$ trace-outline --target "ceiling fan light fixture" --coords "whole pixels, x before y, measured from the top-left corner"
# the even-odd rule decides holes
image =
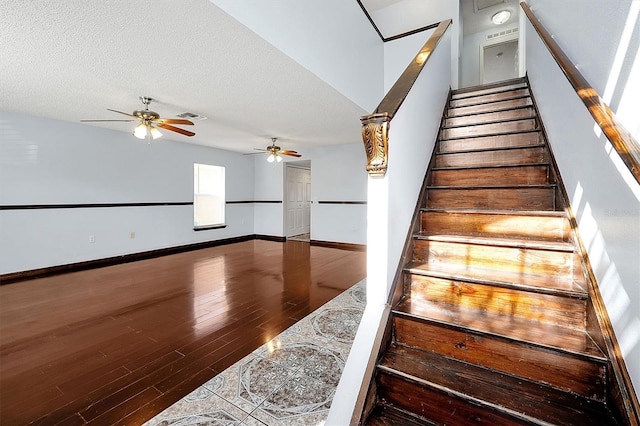
[[[508,10],[501,10],[493,15],[490,20],[496,25],[500,25],[506,23],[509,19],[512,13]]]
[[[150,132],[151,136],[154,140],[163,136],[163,135],[157,128],[153,126],[149,126],[150,128]]]
[[[270,153],[268,157],[267,158],[267,162],[272,163],[275,161],[276,157],[273,153]]]
[[[136,126],[133,133],[136,138],[141,139],[145,139],[147,136],[147,125],[144,123],[140,123],[140,124]]]
[[[282,157],[281,156],[276,154],[276,160],[278,163],[282,161]]]

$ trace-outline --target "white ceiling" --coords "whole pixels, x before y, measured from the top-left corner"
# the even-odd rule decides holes
[[[461,0],[461,4],[463,16],[462,20],[463,24],[463,33],[466,35],[481,32],[493,28],[500,28],[491,22],[491,17],[497,12],[503,10],[507,10],[511,12],[511,18],[499,27],[506,27],[518,22],[518,16],[520,9],[519,4],[520,0]]]
[[[358,142],[360,137],[360,116],[368,113],[238,22],[207,0],[121,0],[99,1],[73,0],[1,0],[0,27],[0,109],[21,112],[73,122],[83,119],[122,119],[127,117],[105,110],[109,108],[127,112],[144,108],[138,98],[141,94],[157,99],[150,108],[168,118],[186,111],[209,117],[193,126],[196,136],[190,138],[162,130],[165,136],[178,141],[189,142],[243,152],[271,144],[270,137],[277,136],[283,149],[302,149],[309,144],[325,145]],[[134,124],[113,122],[85,124],[130,132]]]
[[[0,109],[74,122],[84,119],[125,119],[106,108],[129,112],[143,107],[138,98],[142,95],[157,99],[150,107],[166,119],[186,111],[209,117],[193,126],[197,136],[190,138],[163,130],[166,138],[242,152],[250,152],[252,148],[267,146],[272,136],[279,136],[282,148],[303,151],[305,146],[350,143],[359,141],[361,115],[368,113],[310,72],[223,12],[208,0],[121,0],[99,1],[73,0],[0,0]],[[369,13],[396,3],[406,2],[408,15],[412,2],[405,0],[361,0]],[[476,18],[486,19],[484,15],[473,13],[473,0],[462,0],[465,30]],[[85,124],[130,132],[133,123],[110,122]],[[497,6],[485,12],[490,15]],[[516,0],[506,0],[517,6]]]

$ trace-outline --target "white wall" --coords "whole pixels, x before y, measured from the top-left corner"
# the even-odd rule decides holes
[[[459,34],[461,33],[460,10],[459,1],[443,0],[402,0],[380,9],[372,13],[372,17],[385,37],[397,35],[391,32],[391,28],[400,28],[400,34],[451,18],[453,22],[448,31],[452,40],[450,47],[450,83],[453,88],[458,88],[458,67],[460,51]],[[407,14],[406,10],[412,10],[411,15]]]
[[[389,91],[406,68],[413,60],[417,54],[429,38],[435,32],[435,28],[426,31],[408,36],[395,40],[386,42],[384,46],[384,87],[385,93]],[[450,27],[448,31],[452,31]]]
[[[266,155],[253,155],[254,169],[254,199],[257,201],[280,201],[280,203],[256,203],[254,213],[254,226],[255,234],[281,237],[284,236],[284,221],[283,217],[284,207],[282,203],[284,199],[284,163],[291,160],[287,157],[280,163],[276,162],[270,163],[266,161]]]
[[[366,238],[367,208],[366,204],[319,204],[319,201],[367,201],[367,188],[366,157],[363,142],[353,144],[332,146],[324,149],[318,149],[313,152],[311,169],[312,181],[312,189],[311,236],[313,240],[337,242],[345,242],[357,244],[366,244]]]
[[[526,25],[526,48],[527,70],[536,99],[578,223],[581,237],[584,242],[628,369],[636,390],[640,385],[640,261],[640,188],[606,139],[594,125],[594,121],[581,102],[529,23]],[[573,2],[529,0],[534,12],[574,62],[580,64],[580,70],[598,91],[604,91],[609,84],[616,86],[614,99],[622,99],[626,96],[630,79],[628,73],[633,63],[637,63],[640,33],[637,20],[632,23],[632,36],[621,69],[620,78],[608,83],[610,75],[616,75],[615,57],[632,5],[631,1],[607,2],[589,1],[581,2],[579,7],[569,7]],[[634,102],[636,126],[639,119],[640,101],[636,96]],[[635,1],[636,15],[640,2]]]
[[[362,244],[366,244],[366,205],[341,205],[319,204],[318,201],[366,201],[366,159],[362,142],[351,144],[301,149],[302,159],[285,157],[282,163],[268,163],[265,156],[255,156],[255,199],[283,201],[284,192],[284,164],[289,161],[307,160],[311,162],[311,194],[312,198],[311,219],[311,236],[313,240]],[[283,204],[264,204],[256,203],[255,208],[255,234],[284,237]],[[354,139],[360,136],[354,134]]]
[[[315,1],[311,0],[281,0],[275,1],[253,0],[209,0],[312,72],[364,109],[371,112],[382,98],[383,58],[383,44],[356,1],[332,0]]]
[[[228,200],[253,200],[253,160],[240,154],[162,139],[155,140],[149,145],[127,133],[84,125],[0,111],[0,205],[170,202],[193,202],[193,162],[226,166],[226,195]],[[151,250],[244,235],[253,234],[253,206],[248,203],[227,206],[227,228],[194,232],[192,206],[170,206],[21,210],[0,210],[0,273],[14,272]],[[95,243],[89,243],[89,235],[95,236]],[[135,232],[135,239],[130,239],[130,232]]]

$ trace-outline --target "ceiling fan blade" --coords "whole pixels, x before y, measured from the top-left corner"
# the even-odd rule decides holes
[[[138,119],[138,117],[134,115],[128,113],[107,108],[108,111],[110,111],[121,114]]]
[[[170,131],[176,132],[182,134],[186,136],[193,136],[196,134],[193,132],[189,131],[173,126],[158,121],[157,126]]]
[[[80,122],[132,122],[136,120],[128,120],[122,119],[124,120],[105,119],[82,119],[84,120],[80,120]]]
[[[279,151],[279,154],[296,157],[302,157],[302,155],[297,153],[296,151],[290,151],[284,150],[286,151]]]
[[[194,125],[194,123],[188,120],[184,119],[173,119],[157,118],[159,119],[151,120],[158,123],[174,124],[185,125]]]
[[[265,152],[261,152],[247,153],[242,154],[244,155],[253,155],[264,154],[268,152],[269,151],[263,151]]]
[[[254,148],[254,150],[264,152],[270,152],[269,150],[265,149]]]

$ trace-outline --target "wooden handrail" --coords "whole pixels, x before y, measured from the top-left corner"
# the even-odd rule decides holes
[[[387,138],[390,121],[399,109],[428,60],[453,20],[449,19],[440,22],[433,33],[385,96],[374,112],[361,118],[362,124],[362,135],[367,157],[367,171],[372,176],[382,176],[386,173],[388,149]]]
[[[520,5],[536,31],[586,107],[634,177],[640,184],[640,144],[635,139],[617,119],[609,107],[573,64],[565,53],[559,46],[525,2],[521,2]]]

